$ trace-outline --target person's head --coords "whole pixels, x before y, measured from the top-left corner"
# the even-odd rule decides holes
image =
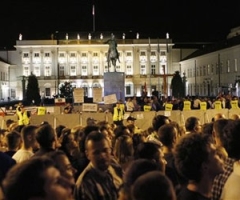
[[[107,170],[107,169],[109,166],[111,159],[111,148],[108,140],[104,134],[98,131],[93,131],[86,137],[85,144],[85,153],[88,159],[96,169],[103,171]]]
[[[165,200],[176,200],[176,196],[174,188],[171,181],[170,180],[167,176],[162,173],[158,171],[151,171],[144,174],[137,178],[137,179],[134,183],[132,188],[132,192],[133,200],[150,200],[148,199],[155,200],[160,200],[158,199]]]
[[[158,129],[158,137],[162,144],[167,147],[173,147],[177,140],[177,130],[174,125],[170,123],[171,124],[166,124],[162,126]]]
[[[135,124],[135,122],[136,118],[135,118],[131,116],[130,115],[127,119],[127,124]]]
[[[85,142],[86,138],[89,134],[90,132],[94,131],[98,131],[99,129],[100,128],[96,125],[89,125],[85,126],[85,127],[83,131],[84,131],[83,137],[80,139],[79,145],[80,151],[81,153],[85,153]]]
[[[223,130],[226,125],[228,124],[229,120],[224,118],[217,120],[213,122],[213,133],[212,131],[213,137],[217,146],[222,146],[223,139],[224,141],[225,139],[225,138],[223,134]]]
[[[69,181],[65,178],[61,176],[59,171],[54,167],[53,161],[48,158],[44,157],[36,157],[22,162],[14,166],[10,169],[2,183],[2,187],[4,195],[7,200],[27,200],[36,199],[53,200],[51,199],[58,200],[64,200],[69,199],[71,185]]]
[[[157,132],[160,127],[165,124],[169,124],[171,120],[166,116],[162,115],[159,115],[155,116],[152,120],[152,126],[154,130],[155,131]]]
[[[240,120],[229,120],[225,127],[223,129],[223,133],[221,141],[222,145],[226,150],[228,154],[229,157],[235,159],[239,160],[240,158],[240,136],[239,132],[240,128]]]
[[[15,120],[9,119],[7,119],[6,122],[6,128],[9,130],[10,125],[15,122],[13,121]]]
[[[61,149],[66,153],[70,153],[70,151],[78,147],[78,145],[74,138],[74,134],[72,133],[70,128],[64,128],[62,131],[61,135],[62,134],[61,138],[62,136],[61,145]]]
[[[14,131],[13,131],[11,132],[10,132],[6,134],[6,138],[8,149],[9,150],[18,150],[21,146],[21,141],[22,143],[21,136],[18,132]]]
[[[240,115],[236,114],[232,114],[229,119],[238,120],[240,119]]]
[[[217,115],[216,113],[212,119],[213,122],[218,120],[221,119],[226,119],[226,116],[222,113],[217,113]]]
[[[54,147],[55,139],[56,141],[56,136],[55,132],[53,128],[50,124],[47,124],[39,126],[36,130],[36,139],[39,144],[41,148],[52,148]]]
[[[164,173],[165,173],[165,168],[167,163],[164,157],[163,151],[161,150],[160,146],[155,143],[151,142],[143,142],[138,145],[135,151],[135,159],[148,159],[155,162],[159,165],[159,169]]]
[[[177,144],[175,148],[174,158],[176,167],[179,173],[184,176],[187,180],[192,181],[199,182],[205,177],[209,177],[207,178],[213,180],[215,176],[223,172],[224,168],[223,167],[223,161],[219,157],[216,152],[216,148],[213,144],[209,136],[204,134],[192,133],[193,134],[188,134],[182,137]]]
[[[28,126],[24,126],[21,130],[21,136],[23,144],[26,148],[30,148],[31,147],[33,148],[36,144],[36,137],[35,132],[37,128],[37,126],[33,125],[26,125]]]
[[[191,132],[201,133],[202,129],[200,119],[196,117],[188,117],[185,122],[185,125],[186,131]]]
[[[65,128],[67,127],[63,125],[58,125],[55,129],[57,136],[57,138],[60,138],[61,134],[61,131]]]
[[[132,158],[134,153],[133,146],[133,141],[131,137],[132,136],[126,135],[122,135],[116,139],[115,144],[113,151],[116,158],[119,163],[119,164],[123,164],[127,162]]]
[[[72,165],[69,160],[69,159],[63,151],[59,150],[57,151],[52,151],[46,154],[49,157],[54,161],[54,166],[59,170],[61,175],[67,179],[72,183],[73,183],[74,185],[75,181],[74,177],[77,171],[76,170]]]
[[[137,178],[146,173],[152,171],[159,171],[159,165],[157,165],[157,163],[152,161],[148,159],[137,159],[130,163],[125,172],[123,178],[123,185],[122,189],[119,193],[120,199],[129,199],[127,198],[131,197],[131,190],[133,185]]]

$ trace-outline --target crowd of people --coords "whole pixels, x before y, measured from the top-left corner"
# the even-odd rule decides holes
[[[233,96],[229,94],[227,95],[220,93],[219,95],[214,98],[206,97],[192,96],[194,97],[188,96],[184,98],[178,98],[168,97],[166,98],[163,96],[160,98],[154,95],[150,96],[143,96],[139,98],[135,97],[137,96],[127,98],[126,103],[126,111],[130,112],[137,111],[149,111],[172,110],[176,110],[205,109],[203,110],[210,109],[220,109],[225,108],[223,109],[239,108],[240,106],[240,101],[238,97],[237,96]]]
[[[136,118],[129,116],[125,125],[117,120],[111,124],[105,121],[88,120],[86,126],[67,127],[61,124],[54,128],[46,121],[38,125],[24,124],[17,124],[11,120],[6,120],[6,129],[0,129],[0,196],[5,200],[31,200],[36,199],[53,200],[146,200],[150,199],[175,200],[234,200],[239,198],[238,182],[240,183],[239,165],[240,153],[240,122],[239,118],[228,119],[219,112],[209,123],[201,124],[200,120],[195,116],[187,118],[183,127],[165,115],[156,115],[152,120],[152,125],[146,130],[139,129],[135,124]],[[116,113],[123,112],[121,105],[116,105]]]

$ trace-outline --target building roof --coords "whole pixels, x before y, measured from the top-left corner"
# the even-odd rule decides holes
[[[222,41],[215,43],[213,43],[207,44],[203,46],[188,56],[181,60],[182,61],[197,57],[203,55],[213,52],[223,49],[238,45],[240,44],[240,35],[236,35],[236,36],[229,38],[226,39]]]

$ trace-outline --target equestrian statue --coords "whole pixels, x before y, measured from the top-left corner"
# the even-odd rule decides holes
[[[117,43],[115,39],[115,37],[112,33],[111,35],[111,39],[110,39],[105,42],[109,44],[108,54],[107,55],[108,70],[108,72],[111,65],[111,63],[114,67],[116,73],[116,65],[117,59],[120,63],[119,57],[119,53],[117,49]]]

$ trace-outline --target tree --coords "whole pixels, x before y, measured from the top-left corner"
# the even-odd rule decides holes
[[[171,82],[172,96],[176,97],[177,98],[185,97],[184,96],[184,84],[180,75],[180,72],[179,71],[175,71],[175,73],[173,77]]]
[[[70,82],[65,82],[60,86],[59,91],[60,89],[60,97],[68,98],[72,98],[73,94],[73,88]]]
[[[40,92],[38,81],[36,76],[31,72],[31,73],[28,77],[28,81],[26,93],[26,99],[29,104],[34,103],[35,105],[39,105],[41,101],[40,93],[39,90]]]

